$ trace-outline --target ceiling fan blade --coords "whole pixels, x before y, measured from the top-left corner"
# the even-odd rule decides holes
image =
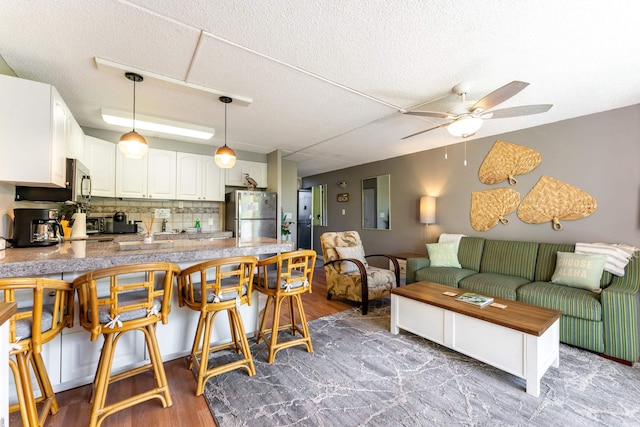
[[[450,114],[441,112],[419,111],[408,111],[403,114],[412,115],[430,117],[449,119],[453,118],[454,116]]]
[[[488,119],[505,118],[522,116],[543,113],[549,110],[552,106],[552,104],[541,104],[537,105],[531,105],[519,106],[495,110],[487,112],[479,117],[484,119]]]
[[[483,112],[509,99],[524,89],[529,83],[518,81],[514,81],[497,89],[484,97],[471,107],[470,112],[480,108]]]
[[[415,133],[401,138],[402,140],[410,138],[414,136],[420,135],[420,134],[443,127],[447,126],[453,122],[448,122],[434,127]]]

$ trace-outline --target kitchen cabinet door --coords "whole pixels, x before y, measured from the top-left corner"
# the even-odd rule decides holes
[[[224,170],[218,167],[215,162],[215,158],[212,156],[202,156],[203,169],[202,190],[203,199],[210,201],[224,201],[225,197],[225,189]]]
[[[167,199],[171,200],[176,198],[176,152],[167,150],[149,149],[147,156],[147,191],[148,189],[147,197],[157,199]]]
[[[137,198],[175,199],[176,179],[176,151],[149,149],[147,155],[140,159],[126,158],[118,149],[116,155],[116,197]]]
[[[178,166],[177,181],[177,199],[184,200],[196,200],[219,201],[224,200],[224,179],[223,170],[216,165],[213,156],[209,156],[189,153],[177,153],[177,162]]]
[[[67,119],[68,132],[67,149],[66,157],[68,158],[79,159],[81,162],[86,164],[84,161],[84,150],[85,146],[84,133],[82,129],[73,116],[69,112]]]
[[[135,198],[146,198],[148,193],[147,186],[147,156],[140,159],[135,159],[126,157],[118,150],[116,150],[116,197]]]
[[[113,143],[90,136],[85,136],[85,147],[84,151],[83,162],[89,169],[91,175],[92,189],[92,196],[103,197],[115,197],[115,191],[116,155],[117,145]]]
[[[179,200],[200,200],[202,193],[202,171],[203,165],[202,160],[202,156],[197,154],[179,152],[177,155],[177,181],[176,198]]]
[[[0,74],[0,147],[0,151],[7,154],[0,157],[0,181],[10,182],[19,185],[55,187],[64,187],[66,180],[66,163],[69,110],[63,100],[54,87],[50,85]]]

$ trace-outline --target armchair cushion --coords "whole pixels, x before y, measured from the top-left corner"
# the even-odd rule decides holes
[[[365,268],[368,268],[368,264],[365,259],[365,255],[364,250],[362,245],[353,246],[335,247],[335,249],[338,254],[340,258],[349,258],[356,259],[361,262],[362,262]],[[358,267],[355,263],[348,261],[345,261],[337,263],[337,268],[339,272],[345,274],[359,271]]]

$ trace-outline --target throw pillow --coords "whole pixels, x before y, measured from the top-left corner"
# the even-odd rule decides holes
[[[606,255],[583,254],[579,254],[564,252],[558,252],[555,271],[551,279],[552,283],[596,291],[600,290],[600,283],[606,259]]]
[[[362,245],[356,245],[358,246],[342,247],[335,247],[335,249],[338,254],[340,258],[349,258],[356,259],[363,263],[365,268],[368,268],[368,264],[365,259],[365,255],[364,250]],[[340,273],[348,273],[359,272],[358,266],[355,263],[348,261],[337,263],[337,268]]]
[[[430,267],[450,267],[461,268],[461,264],[459,262],[457,252],[458,242],[449,242],[445,243],[438,243],[426,244],[428,254],[430,261]]]

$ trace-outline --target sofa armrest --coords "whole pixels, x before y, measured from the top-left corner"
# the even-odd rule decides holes
[[[415,282],[415,275],[417,271],[430,266],[430,260],[424,256],[420,258],[408,258],[406,261],[406,284],[409,284]]]
[[[605,347],[605,355],[631,362],[637,362],[640,354],[638,324],[638,292],[640,292],[640,260],[636,257],[631,259],[625,270],[624,277],[614,276],[611,284],[602,290],[601,300],[603,316]]]

